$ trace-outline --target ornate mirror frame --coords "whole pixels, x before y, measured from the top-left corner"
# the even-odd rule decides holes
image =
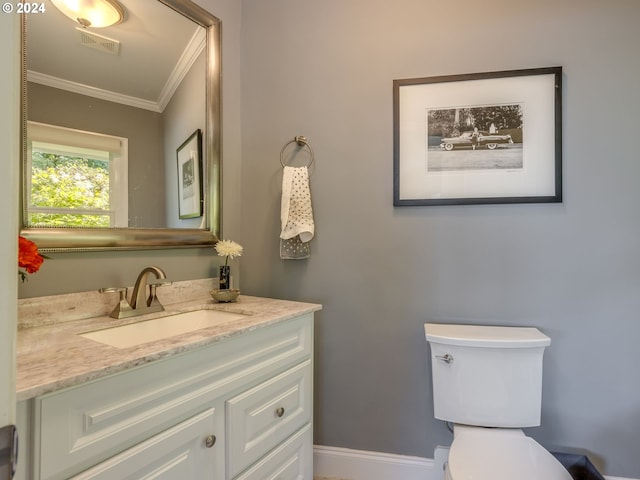
[[[22,163],[21,194],[21,235],[35,242],[43,252],[122,250],[131,250],[204,247],[213,245],[220,238],[221,214],[221,24],[220,20],[190,0],[157,0],[205,28],[207,41],[206,52],[206,124],[203,139],[203,148],[205,160],[203,167],[203,175],[207,180],[204,192],[204,215],[206,229],[145,228],[38,228],[26,227],[25,208],[26,194],[24,190],[27,143],[27,109],[26,18],[23,13],[21,28],[21,159]]]

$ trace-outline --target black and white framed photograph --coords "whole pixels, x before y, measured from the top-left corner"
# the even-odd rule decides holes
[[[199,217],[203,215],[202,176],[202,143],[201,132],[198,128],[177,150],[178,199],[179,205],[179,218],[183,219]]]
[[[394,154],[394,206],[562,202],[562,67],[532,69],[395,80],[393,86]]]

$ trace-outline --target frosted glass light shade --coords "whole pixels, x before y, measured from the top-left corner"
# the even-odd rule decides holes
[[[124,8],[115,0],[52,0],[52,3],[65,15],[85,27],[91,27],[100,28],[114,25],[123,21],[124,17]]]

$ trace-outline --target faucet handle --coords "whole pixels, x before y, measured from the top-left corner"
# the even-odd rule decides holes
[[[127,299],[128,288],[124,287],[106,287],[98,290],[101,294],[108,293],[119,293],[119,302],[114,309],[109,315],[113,318],[122,318],[129,315],[124,312],[128,312],[133,311]]]
[[[160,310],[164,310],[164,308],[161,304],[156,295],[156,291],[157,287],[159,287],[172,284],[172,282],[165,279],[158,279],[158,280],[148,283],[149,289],[149,296],[147,300],[147,306],[150,307],[154,306]]]

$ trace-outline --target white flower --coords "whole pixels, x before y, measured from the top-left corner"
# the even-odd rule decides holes
[[[233,258],[241,256],[243,252],[243,247],[237,243],[233,241],[229,240],[222,240],[217,242],[214,248],[217,252],[219,256],[223,256],[227,257],[225,263],[226,264],[229,258],[233,259]]]

